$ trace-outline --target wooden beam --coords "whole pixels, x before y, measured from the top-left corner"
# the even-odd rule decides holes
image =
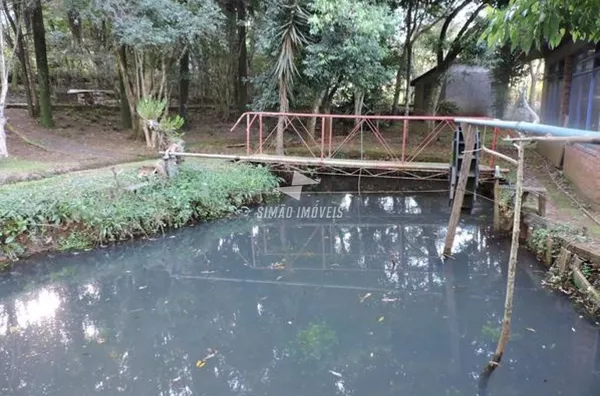
[[[460,171],[457,185],[453,199],[453,204],[444,246],[443,255],[447,257],[451,256],[452,248],[454,242],[456,231],[460,217],[467,183],[473,157],[473,153],[475,142],[475,136],[472,126],[462,122],[461,127],[465,137],[465,147],[463,155],[463,160]]]
[[[508,267],[504,313],[501,333],[496,350],[486,370],[491,372],[499,365],[510,337],[513,305],[514,289],[516,273],[517,257],[519,245],[520,227],[522,199],[523,178],[524,170],[524,150],[525,142],[520,142],[518,146],[518,161],[516,187],[512,236]]]
[[[516,166],[518,165],[518,162],[512,158],[493,150],[487,148],[483,146],[481,148],[482,151],[491,155],[493,155]]]
[[[494,181],[494,201],[493,228],[496,233],[500,231],[500,189],[499,182],[500,182],[498,178],[497,177]]]

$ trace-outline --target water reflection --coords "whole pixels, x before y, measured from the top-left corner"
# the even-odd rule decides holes
[[[176,395],[334,394],[345,395],[474,395],[475,376],[493,351],[502,313],[507,243],[489,237],[485,217],[465,216],[459,227],[453,262],[444,265],[439,259],[449,210],[445,199],[422,195],[394,197],[335,195],[304,197],[301,202],[285,202],[296,212],[303,205],[341,208],[342,218],[257,218],[253,212],[243,219],[220,222],[182,231],[159,241],[137,243],[81,255],[58,255],[30,264],[30,272],[0,279],[0,394],[25,395],[139,394]],[[592,395],[598,389],[600,361],[599,331],[577,315],[568,302],[538,287],[539,279],[530,256],[522,252],[519,265],[513,337],[504,363],[491,382],[491,395]]]

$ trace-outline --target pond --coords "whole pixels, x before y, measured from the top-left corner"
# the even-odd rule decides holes
[[[0,278],[0,395],[152,395],[169,396],[208,395],[476,395],[477,377],[495,348],[502,316],[509,241],[492,237],[490,208],[485,205],[472,215],[462,216],[452,259],[443,264],[440,258],[449,212],[447,197],[428,194],[385,195],[314,194],[251,210],[239,218],[199,225],[155,238],[77,254],[62,253],[25,261]],[[512,337],[502,363],[489,382],[489,395],[598,395],[600,387],[600,333],[597,325],[580,316],[567,299],[541,287],[543,271],[532,255],[523,250],[519,255]]]

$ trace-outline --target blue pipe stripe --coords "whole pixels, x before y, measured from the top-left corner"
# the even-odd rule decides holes
[[[538,135],[547,135],[563,137],[573,137],[577,136],[594,137],[600,138],[600,132],[571,128],[567,128],[543,124],[536,124],[528,122],[507,121],[499,120],[487,120],[467,118],[458,117],[454,119],[456,123],[466,123],[474,125],[494,127],[509,129],[514,129],[522,132],[526,132]]]

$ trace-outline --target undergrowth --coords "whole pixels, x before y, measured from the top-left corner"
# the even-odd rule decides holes
[[[207,163],[196,161],[187,161],[181,165],[178,175],[169,181],[158,177],[149,179],[147,184],[133,192],[124,187],[140,183],[136,168],[66,175],[42,180],[11,185],[0,188],[0,253],[12,260],[26,255],[28,251],[81,249],[140,236],[155,234],[170,228],[178,228],[194,221],[211,219],[230,215],[242,206],[259,202],[263,197],[263,193],[270,194],[277,185],[277,178],[266,168],[239,164]]]
[[[566,243],[579,242],[585,242],[589,239],[584,235],[582,230],[573,227],[565,224],[548,226],[547,228],[538,228],[534,230],[529,241],[529,245],[534,252],[539,256],[544,254],[548,246],[548,239],[551,238],[553,250],[552,254],[553,258],[557,257],[561,247]]]

